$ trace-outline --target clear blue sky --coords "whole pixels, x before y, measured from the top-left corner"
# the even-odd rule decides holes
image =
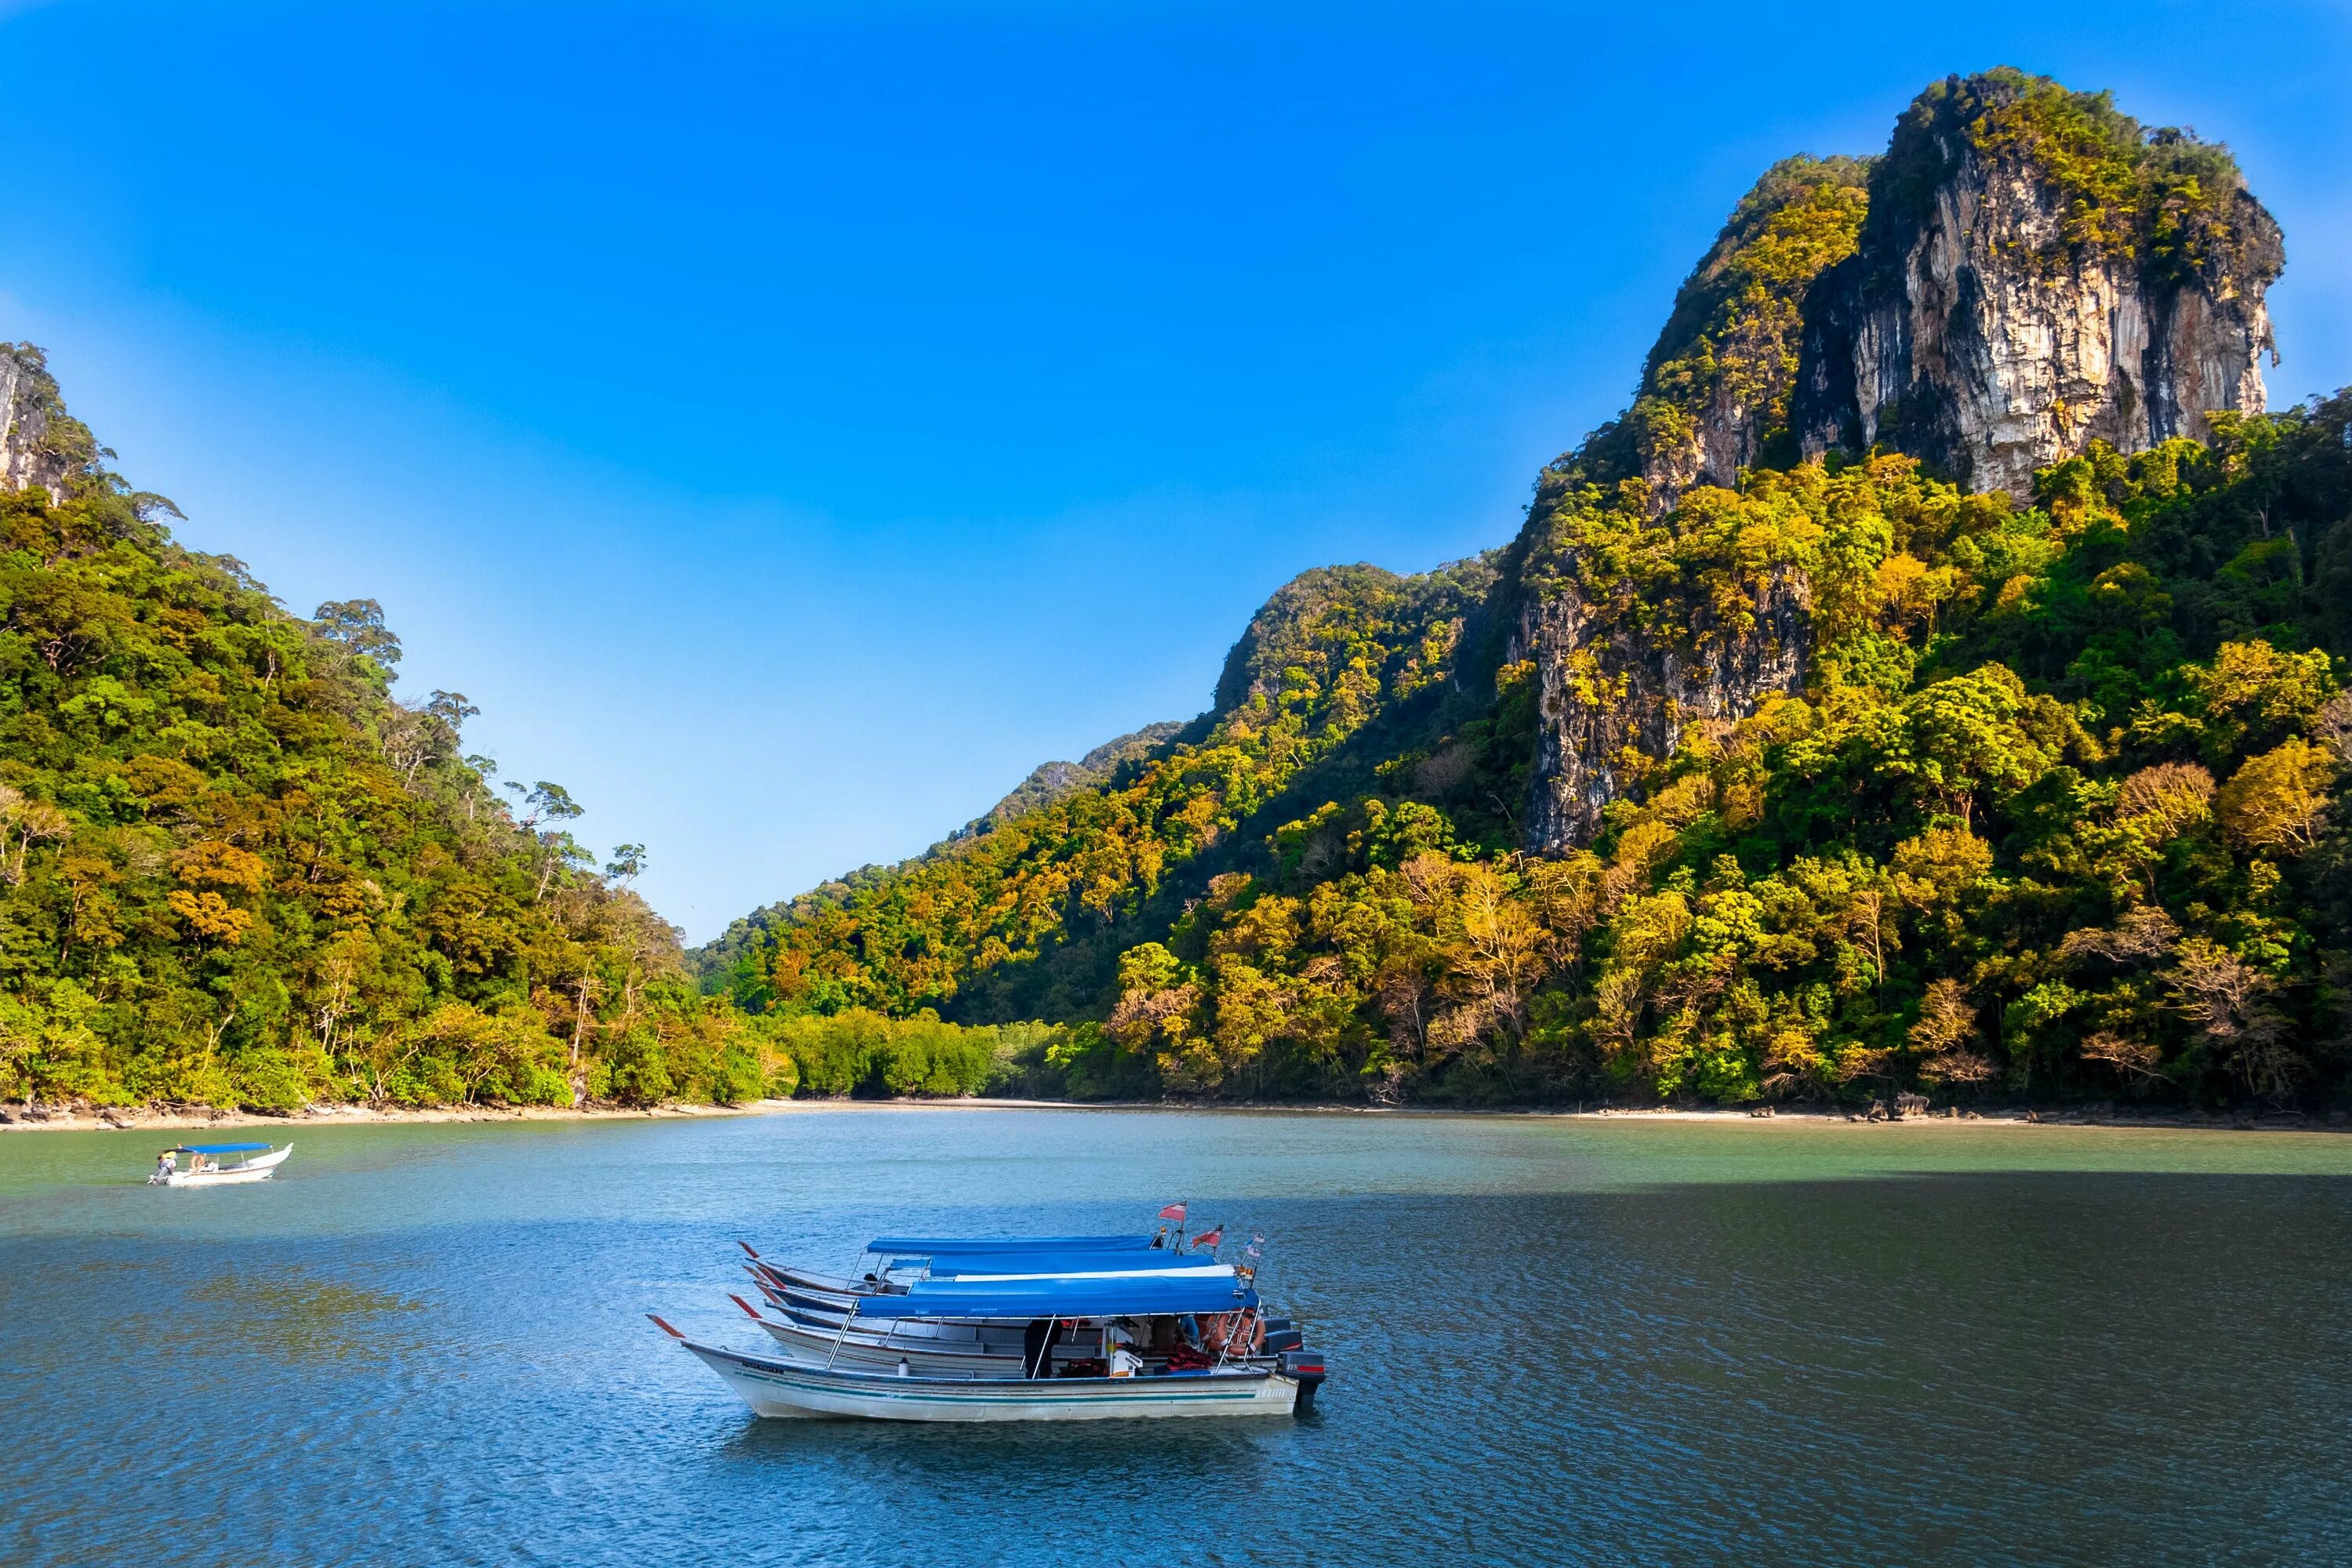
[[[400,690],[462,689],[486,710],[469,737],[514,776],[562,781],[590,805],[589,837],[652,846],[646,892],[695,938],[831,873],[915,852],[982,809],[1036,763],[1206,705],[1220,659],[1258,602],[1297,570],[1341,560],[1416,571],[1508,538],[1537,467],[1621,406],[1676,284],[1758,172],[1788,152],[1877,152],[1902,104],[1932,78],[2006,62],[2116,92],[2126,111],[2230,142],[2288,234],[2275,401],[2352,383],[2352,11],[2341,5],[2024,4],[1570,6],[865,4],[847,6],[0,5],[7,226],[0,245],[0,334],[37,342],[128,477],[182,503],[192,545],[239,555],[299,613],[325,597],[379,597],[409,649]]]

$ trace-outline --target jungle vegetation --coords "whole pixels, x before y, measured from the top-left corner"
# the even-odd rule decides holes
[[[2108,99],[2006,69],[1931,86],[1902,118],[1885,159],[1790,159],[1767,173],[1684,286],[1627,412],[1540,475],[1525,531],[1510,548],[1416,578],[1360,566],[1309,573],[1275,595],[1234,650],[1209,714],[1088,788],[766,911],[696,961],[707,984],[758,1016],[932,1014],[971,1024],[1065,1019],[1034,1064],[1070,1093],[1503,1101],[1598,1097],[1851,1100],[1897,1092],[2195,1102],[2342,1100],[2352,1059],[2352,833],[2342,807],[2352,715],[2341,689],[2352,645],[2352,394],[2265,417],[2216,416],[2205,439],[2126,457],[2100,445],[2042,472],[2030,504],[1967,491],[1891,449],[1803,460],[1787,429],[1806,296],[1878,228],[1901,229],[1965,153],[2037,178],[2063,217],[2043,268],[2123,258],[2155,279],[2231,273],[2248,196],[2228,150],[2124,117]],[[1808,611],[1803,686],[1737,723],[1688,724],[1669,755],[1638,759],[1592,843],[1559,858],[1522,854],[1539,673],[1518,645],[1522,613],[1570,586],[1618,647],[1744,636],[1766,588],[1795,585]],[[1704,471],[1699,429],[1753,431],[1736,477]],[[1557,675],[1570,702],[1611,703],[1609,678],[1571,662]]]
[[[101,465],[109,456],[66,411],[37,349],[12,349],[45,408],[61,484],[0,492],[0,1097],[17,1100],[184,1103],[288,1111],[313,1100],[417,1103],[728,1100],[761,1094],[790,1069],[737,1008],[702,994],[684,971],[677,935],[632,889],[643,847],[622,845],[602,864],[566,828],[582,808],[554,782],[499,784],[488,759],[464,754],[463,725],[478,710],[459,693],[394,698],[401,646],[371,600],[322,605],[308,620],[289,613],[234,559],[189,552],[171,538],[169,501],[132,490]]]
[[[1657,516],[1637,480],[1603,488],[1570,461],[1544,479],[1523,556],[1407,580],[1364,569],[1307,575],[1271,604],[1234,656],[1214,716],[1123,777],[906,867],[812,894],[715,979],[748,1010],[790,1016],[859,1007],[984,1020],[1051,996],[1076,1023],[1037,1058],[1072,1093],[1495,1101],[1604,1097],[1859,1100],[1916,1088],[1938,1094],[2280,1101],[2342,1096],[2352,1038],[2352,822],[2339,807],[2352,750],[2343,659],[2352,649],[2352,394],[2125,458],[2101,447],[2043,472],[2034,505],[1958,490],[1900,455],[1749,472],[1738,489],[1699,488]],[[1802,574],[1816,638],[1806,689],[1736,725],[1691,729],[1586,851],[1549,859],[1518,854],[1510,813],[1526,790],[1530,679],[1477,606],[1498,572],[1537,594],[1559,569],[1634,635],[1670,637],[1701,618],[1735,631],[1768,574]]]
[[[167,500],[130,489],[23,346],[62,482],[0,495],[0,1098],[295,1108],[310,1100],[499,1104],[968,1093],[1450,1103],[2006,1098],[2342,1105],[2352,1074],[2352,392],[2126,457],[2100,445],[2041,472],[2031,503],[1967,491],[1894,450],[1801,459],[1786,430],[1805,291],[1936,180],[1957,142],[2034,164],[2067,201],[2062,256],[2131,254],[2144,268],[2225,269],[2239,177],[2225,150],[2137,126],[2103,97],[1999,72],[1922,94],[1882,161],[1791,159],[1767,174],[1684,287],[1628,412],[1539,475],[1524,531],[1509,547],[1412,577],[1361,564],[1310,571],[1276,593],[1233,650],[1206,713],[1041,769],[983,816],[910,862],[864,869],[751,916],[692,955],[634,890],[642,846],[593,855],[572,837],[579,805],[551,781],[507,781],[464,746],[464,696],[396,697],[400,643],[366,599],[289,614],[237,563],[176,545]],[[1736,723],[1687,724],[1669,755],[1624,758],[1633,782],[1585,848],[1549,858],[1523,852],[1541,674],[1522,647],[1523,612],[1568,588],[1624,647],[1743,636],[1765,591],[1795,584],[1808,610],[1803,686]],[[1695,432],[1731,409],[1759,437],[1731,482],[1652,487],[1645,473],[1698,474]],[[1558,670],[1571,702],[1613,700],[1599,665]]]

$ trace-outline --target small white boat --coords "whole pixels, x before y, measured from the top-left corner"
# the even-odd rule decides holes
[[[173,1187],[211,1186],[253,1183],[267,1180],[291,1153],[291,1142],[279,1150],[264,1142],[176,1146],[162,1152],[156,1170],[148,1177],[148,1184]],[[260,1151],[259,1155],[227,1164],[220,1163],[220,1156]],[[191,1156],[187,1167],[179,1166],[177,1155]]]

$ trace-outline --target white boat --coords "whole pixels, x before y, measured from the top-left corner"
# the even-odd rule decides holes
[[[660,1323],[762,1416],[792,1418],[854,1417],[929,1422],[1053,1421],[1289,1415],[1297,1408],[1303,1379],[1288,1373],[1239,1366],[1160,1376],[1023,1378],[925,1375],[817,1366],[701,1344]]]
[[[148,1184],[173,1187],[212,1186],[254,1183],[268,1180],[292,1152],[292,1143],[276,1151],[267,1142],[242,1142],[200,1145],[181,1145],[163,1152],[156,1170],[148,1177]],[[230,1164],[219,1163],[220,1155],[262,1151],[261,1154]],[[181,1167],[176,1158],[183,1153],[191,1156],[188,1166]]]

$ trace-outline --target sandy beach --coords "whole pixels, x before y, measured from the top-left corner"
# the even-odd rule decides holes
[[[1955,1116],[1937,1113],[1871,1122],[1840,1109],[1780,1107],[1762,1116],[1745,1109],[1608,1108],[1592,1109],[1398,1107],[1267,1104],[1188,1105],[1142,1101],[1069,1101],[975,1097],[958,1099],[847,1100],[762,1100],[733,1106],[674,1104],[653,1107],[384,1107],[320,1104],[287,1116],[194,1109],[122,1108],[27,1110],[0,1105],[0,1132],[55,1131],[182,1131],[238,1128],[292,1130],[302,1127],[408,1123],[676,1120],[837,1111],[1044,1110],[1072,1111],[1191,1110],[1354,1117],[1453,1116],[1700,1124],[1757,1128],[1837,1125],[1919,1128],[1985,1126],[2097,1126],[2121,1129],[2321,1131],[2352,1131],[2342,1111],[2325,1116],[2277,1113],[2255,1117],[2222,1113],[2142,1112],[2076,1108],[2042,1112],[2010,1107]]]

